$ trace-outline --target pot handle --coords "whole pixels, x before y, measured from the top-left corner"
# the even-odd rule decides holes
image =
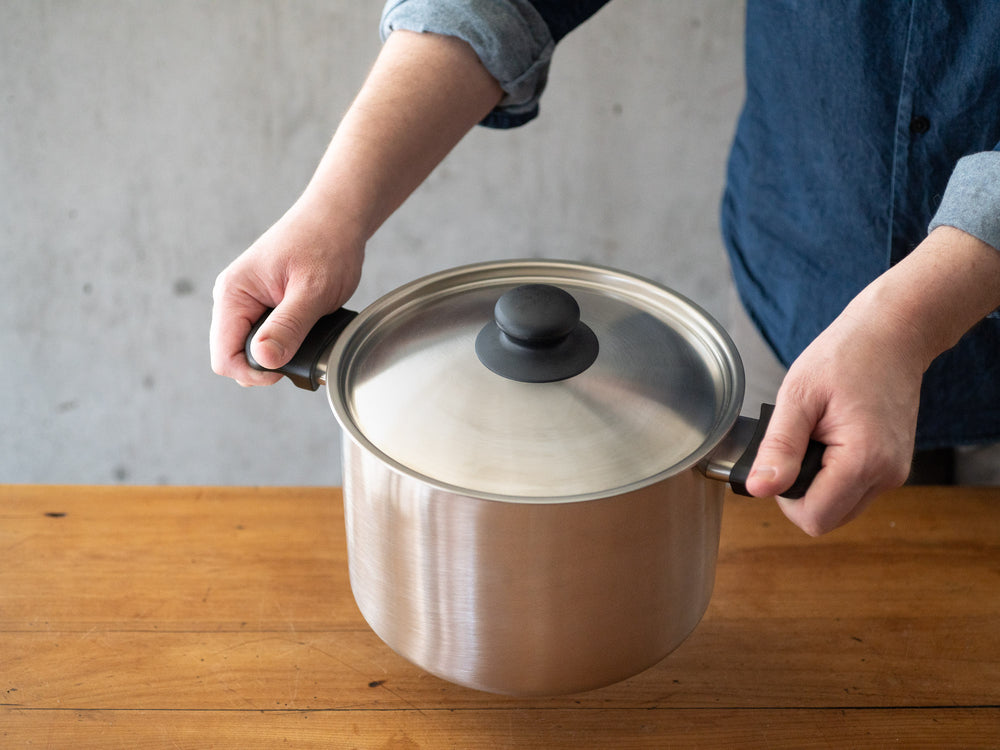
[[[256,370],[282,373],[299,388],[315,391],[326,381],[329,354],[337,338],[358,313],[342,308],[334,312],[320,318],[306,336],[301,346],[288,363],[281,367],[273,369],[261,366],[252,356],[250,346],[254,336],[273,310],[269,308],[252,327],[246,339],[244,350],[248,364]]]
[[[770,404],[762,404],[759,418],[754,425],[754,420],[741,417],[740,422],[733,432],[752,433],[741,454],[728,471],[727,479],[736,495],[751,496],[745,487],[752,466],[774,410],[774,406]],[[822,457],[827,445],[810,439],[800,472],[794,483],[781,497],[792,499],[798,499],[804,496],[808,488],[822,467]],[[713,471],[703,469],[707,475],[713,476]]]

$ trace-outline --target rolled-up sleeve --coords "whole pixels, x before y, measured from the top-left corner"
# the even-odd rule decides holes
[[[928,231],[942,225],[951,226],[962,230],[1000,250],[1000,150],[971,154],[959,160],[949,180],[942,201],[931,222]]]
[[[489,127],[508,128],[524,124],[538,115],[540,97],[547,81],[549,67],[555,44],[547,23],[528,0],[389,0],[384,8],[379,29],[383,40],[395,30],[435,33],[460,38],[471,46],[486,68],[500,84],[505,96],[481,124]]]

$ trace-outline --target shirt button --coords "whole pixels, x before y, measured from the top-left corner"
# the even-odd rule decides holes
[[[918,135],[926,134],[930,128],[930,122],[928,118],[923,116],[917,116],[912,118],[909,127],[911,133]]]

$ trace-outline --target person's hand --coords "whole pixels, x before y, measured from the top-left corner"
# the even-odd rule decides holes
[[[316,320],[345,303],[359,282],[365,244],[383,222],[427,176],[463,136],[500,101],[503,91],[466,42],[443,35],[396,31],[387,39],[362,89],[344,117],[302,197],[290,211],[218,276],[214,291],[214,304],[210,338],[213,371],[249,386],[275,383],[281,376],[250,369],[244,354],[244,342],[253,324],[269,306],[275,308],[250,345],[254,358],[265,367],[276,368],[289,361]]]
[[[252,326],[268,308],[275,308],[250,344],[253,356],[263,366],[273,368],[283,365],[295,354],[309,330],[321,316],[342,306],[358,286],[364,252],[364,243],[339,241],[337,217],[330,217],[299,202],[218,276],[213,292],[214,302],[210,335],[211,363],[216,374],[233,378],[242,385],[266,385],[279,381],[280,374],[252,370],[246,361],[244,344]]]
[[[811,535],[824,534],[858,516],[879,493],[904,484],[911,466],[922,376],[935,357],[955,344],[968,329],[1000,304],[1000,251],[971,235],[949,226],[937,227],[913,253],[865,288],[792,365],[779,391],[773,416],[745,486],[752,495],[763,497],[787,491],[796,477],[810,437],[826,444],[822,468],[801,500],[778,499],[782,510],[791,521]]]
[[[895,333],[895,326],[872,324],[877,319],[866,314],[863,302],[850,307],[794,361],[779,391],[770,424],[746,484],[749,492],[756,496],[779,495],[790,486],[798,474],[809,437],[826,444],[822,469],[803,498],[796,500],[777,498],[782,510],[791,521],[811,535],[821,535],[858,516],[878,494],[902,484],[908,476],[913,450],[921,381],[924,367],[920,356]]]

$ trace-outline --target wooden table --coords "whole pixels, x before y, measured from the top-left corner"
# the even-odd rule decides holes
[[[1000,747],[1000,490],[909,488],[887,495],[856,522],[815,541],[788,524],[771,502],[727,497],[715,593],[707,614],[692,636],[660,664],[625,682],[587,694],[547,699],[504,698],[464,689],[431,677],[394,654],[365,626],[349,591],[340,490],[333,489],[163,488],[0,486],[0,748],[18,747],[451,748],[717,748]]]

